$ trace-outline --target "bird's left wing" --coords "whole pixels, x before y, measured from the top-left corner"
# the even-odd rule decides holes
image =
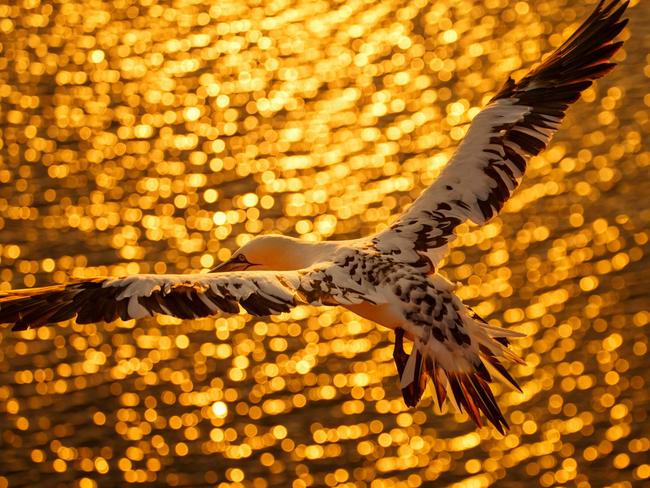
[[[528,159],[542,151],[561,123],[567,109],[594,80],[603,76],[615,66],[608,61],[623,43],[613,41],[628,21],[620,19],[628,3],[612,0],[607,4],[602,0],[591,15],[563,44],[535,69],[518,82],[509,79],[493,99],[474,119],[462,143],[439,177],[396,222],[372,239],[373,247],[397,260],[414,264],[423,262],[425,257],[435,266],[446,252],[446,246],[454,237],[453,231],[457,225],[469,219],[478,224],[484,223],[498,212],[518,185],[525,171]]]
[[[136,275],[118,278],[94,278],[67,284],[12,291],[0,294],[0,323],[15,323],[13,330],[21,330],[75,318],[78,323],[108,322],[118,319],[126,320],[161,314],[187,319],[210,316],[219,312],[238,313],[240,304],[250,314],[262,316],[283,313],[299,303],[326,305],[358,303],[364,299],[364,293],[336,265],[311,269],[281,272],[269,271],[250,271],[204,274],[170,275]]]

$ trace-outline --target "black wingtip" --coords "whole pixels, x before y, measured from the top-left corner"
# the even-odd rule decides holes
[[[623,41],[613,41],[627,24],[629,19],[620,19],[629,4],[628,0],[622,3],[617,0],[606,3],[601,1],[586,20],[575,30],[573,34],[521,80],[516,84],[509,79],[492,99],[525,94],[545,99],[554,91],[580,81],[586,81],[588,84],[569,94],[566,103],[571,103],[570,99],[575,99],[583,89],[593,81],[605,75],[614,67],[609,60],[623,46]]]

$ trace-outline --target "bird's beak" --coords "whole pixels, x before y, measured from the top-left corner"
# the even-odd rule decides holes
[[[225,269],[229,263],[227,261],[222,263],[209,270],[209,273],[215,273],[220,272],[227,271],[227,269]]]
[[[248,269],[252,264],[248,262],[236,261],[228,260],[216,266],[209,271],[211,273],[215,273],[235,271],[242,271]]]

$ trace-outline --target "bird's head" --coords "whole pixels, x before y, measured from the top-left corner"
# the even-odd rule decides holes
[[[252,270],[273,270],[277,271],[299,269],[304,265],[300,250],[304,242],[291,237],[279,235],[262,235],[254,238],[241,247],[226,261],[213,268],[210,272],[218,272]]]

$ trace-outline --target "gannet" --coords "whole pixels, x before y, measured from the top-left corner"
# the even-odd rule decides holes
[[[509,349],[509,340],[521,334],[489,325],[454,293],[455,286],[436,271],[454,236],[454,228],[468,220],[481,225],[496,215],[519,184],[530,157],[541,153],[560,124],[567,109],[593,81],[609,72],[615,66],[609,60],[623,43],[614,41],[627,22],[620,19],[629,2],[601,0],[592,14],[561,46],[519,81],[508,80],[472,122],[466,136],[436,181],[398,218],[384,230],[371,236],[345,241],[309,242],[281,235],[264,235],[254,238],[233,253],[230,259],[204,274],[140,274],[131,276],[95,278],[47,287],[9,291],[0,295],[0,323],[14,323],[13,330],[22,330],[76,318],[77,324],[134,319],[160,314],[186,319],[211,316],[220,312],[239,313],[240,306],[252,315],[263,316],[286,312],[297,304],[338,305],[395,331],[394,357],[405,404],[413,407],[419,402],[430,377],[439,408],[448,397],[480,427],[481,411],[502,435],[509,426],[489,387],[493,373],[519,388],[500,360],[522,361]],[[402,345],[405,336],[414,342],[411,354],[407,354]]]

